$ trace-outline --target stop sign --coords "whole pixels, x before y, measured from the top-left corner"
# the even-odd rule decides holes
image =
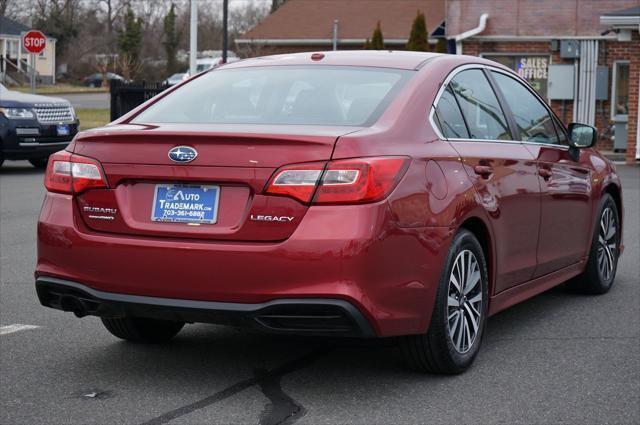
[[[41,31],[35,30],[31,30],[23,34],[22,39],[22,43],[25,50],[31,53],[35,54],[39,54],[45,49],[46,45],[46,37]]]

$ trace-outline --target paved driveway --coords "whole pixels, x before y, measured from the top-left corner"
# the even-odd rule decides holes
[[[31,325],[37,328],[4,328],[0,337],[0,424],[101,424],[116,423],[227,424],[231,423],[298,424],[513,423],[639,424],[640,416],[640,168],[619,166],[624,181],[627,249],[621,261],[615,287],[605,296],[581,296],[554,289],[491,318],[482,350],[473,369],[460,376],[446,377],[413,374],[404,368],[392,340],[376,341],[301,339],[242,333],[230,328],[202,324],[188,326],[172,343],[164,346],[144,346],[120,342],[107,333],[96,318],[76,319],[73,315],[40,307],[34,293],[35,224],[43,195],[42,174],[25,163],[10,163],[0,170],[1,251],[0,326]]]

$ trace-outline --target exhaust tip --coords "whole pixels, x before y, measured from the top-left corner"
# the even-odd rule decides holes
[[[81,301],[71,296],[63,296],[60,300],[60,306],[63,311],[73,312],[76,317],[81,318],[87,315],[86,310],[83,305]]]

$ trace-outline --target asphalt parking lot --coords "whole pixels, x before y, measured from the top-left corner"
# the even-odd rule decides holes
[[[305,339],[243,333],[234,329],[209,325],[188,325],[175,340],[165,346],[142,346],[122,342],[109,335],[97,318],[76,319],[73,315],[39,306],[32,283],[35,258],[35,225],[43,195],[42,174],[25,162],[7,162],[0,172],[0,424],[162,424],[229,424],[233,423],[298,424],[495,423],[522,423],[639,424],[640,416],[640,167],[618,166],[624,185],[626,251],[620,262],[616,284],[610,293],[601,297],[582,296],[555,289],[490,318],[484,344],[474,367],[462,376],[446,377],[413,374],[404,367],[392,340],[376,341]],[[32,328],[6,327],[21,324]]]
[[[74,108],[101,109],[109,108],[110,96],[108,92],[97,92],[95,93],[73,93],[54,95],[53,96],[64,98],[70,102]]]

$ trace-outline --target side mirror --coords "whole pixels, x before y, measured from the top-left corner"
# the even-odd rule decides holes
[[[588,148],[594,146],[596,143],[598,134],[596,128],[588,125],[577,123],[572,123],[568,125],[569,139],[569,143],[571,147],[576,148]]]

